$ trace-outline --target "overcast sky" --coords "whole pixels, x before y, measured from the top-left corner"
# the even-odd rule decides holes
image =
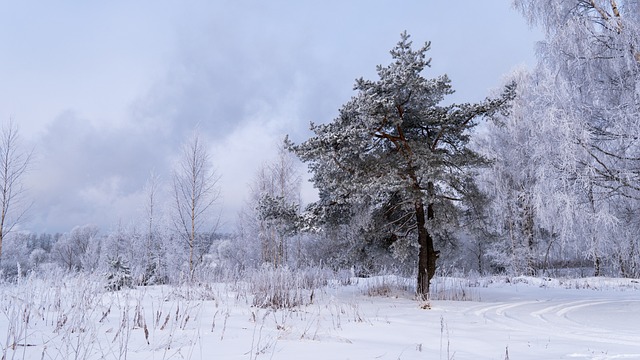
[[[353,0],[297,1],[290,0],[250,1],[237,0],[195,1],[0,1],[0,122],[12,119],[19,127],[23,140],[35,149],[36,157],[26,182],[34,202],[25,230],[55,232],[69,231],[73,226],[94,223],[107,232],[121,223],[129,225],[142,215],[144,185],[152,171],[169,183],[172,164],[181,144],[197,126],[209,145],[214,165],[221,177],[222,201],[220,205],[226,229],[230,230],[258,166],[274,158],[276,147],[286,133],[299,143],[309,137],[308,122],[330,122],[353,93],[354,78],[375,79],[375,65],[390,63],[389,50],[398,42],[400,33],[406,29],[417,46],[431,40],[432,67],[426,77],[448,74],[456,91],[450,100],[458,102],[477,101],[486,97],[512,68],[534,64],[534,44],[541,36],[528,28],[521,16],[511,8],[510,0],[392,1]],[[304,193],[305,200],[313,200],[313,191],[307,184]]]

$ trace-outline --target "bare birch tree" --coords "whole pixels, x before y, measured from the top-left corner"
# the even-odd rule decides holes
[[[210,225],[210,230],[214,229],[216,225],[211,212],[220,195],[218,184],[219,178],[214,171],[209,153],[196,132],[183,147],[181,156],[173,173],[173,188],[175,215],[173,219],[176,229],[180,235],[187,243],[189,250],[189,272],[193,274],[194,264],[194,249],[196,245],[197,234],[201,232],[206,225]]]
[[[158,206],[158,199],[160,191],[161,181],[159,177],[156,173],[152,172],[148,179],[144,189],[145,193],[145,206],[146,236],[144,236],[144,268],[143,283],[148,284],[152,284],[159,281],[158,276],[160,265],[160,252],[162,245],[161,243],[162,239],[158,232],[158,224],[162,215]]]
[[[11,120],[3,126],[0,135],[0,243],[0,260],[2,257],[2,248],[3,240],[10,231],[23,219],[25,214],[29,207],[25,202],[25,194],[26,190],[23,183],[24,177],[28,170],[32,159],[32,151],[24,150],[21,145],[18,128]]]

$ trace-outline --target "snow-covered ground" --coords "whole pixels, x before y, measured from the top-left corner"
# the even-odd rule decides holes
[[[51,282],[25,278],[19,285],[1,285],[0,343],[5,359],[395,359],[640,359],[640,285],[637,280],[593,278],[561,281],[552,279],[524,278],[437,279],[433,297],[463,300],[431,300],[428,304],[414,300],[410,292],[411,281],[394,277],[361,279],[353,278],[347,286],[333,280],[322,288],[313,291],[297,289],[302,305],[287,309],[269,309],[254,306],[251,288],[242,282],[178,287],[158,286],[125,290],[112,293],[104,291],[100,283],[84,277],[64,277]]]

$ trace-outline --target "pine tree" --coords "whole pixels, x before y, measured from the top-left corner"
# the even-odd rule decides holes
[[[106,289],[112,291],[116,291],[120,290],[125,287],[131,287],[133,284],[131,276],[131,271],[127,262],[120,257],[116,257],[109,260],[109,271],[105,274],[107,281]]]
[[[431,64],[426,55],[431,43],[413,51],[409,35],[405,32],[398,43],[391,51],[393,61],[389,66],[377,66],[378,81],[359,79],[355,83],[356,96],[342,106],[338,117],[332,123],[310,126],[315,136],[298,145],[289,142],[290,149],[309,165],[315,186],[322,192],[327,206],[339,206],[343,204],[366,205],[373,211],[386,207],[392,207],[397,215],[388,225],[399,239],[413,234],[417,239],[418,257],[417,294],[424,297],[428,295],[430,281],[434,275],[439,254],[434,245],[434,237],[445,232],[459,208],[455,203],[461,203],[475,191],[470,169],[485,163],[484,159],[468,147],[470,136],[469,130],[475,126],[479,117],[490,115],[506,106],[513,93],[513,87],[509,86],[501,97],[474,104],[439,105],[452,92],[449,78],[445,75],[432,79],[423,78],[422,73]]]

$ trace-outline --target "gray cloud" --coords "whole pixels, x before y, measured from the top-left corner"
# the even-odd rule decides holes
[[[145,181],[152,169],[166,169],[166,157],[169,151],[157,135],[139,128],[101,128],[69,111],[59,116],[48,126],[35,147],[36,157],[28,184],[31,192],[35,199],[32,220],[33,225],[48,231],[65,231],[78,224],[95,223],[104,226],[115,224],[122,219],[128,221],[138,215],[142,205],[141,194]]]
[[[168,181],[173,160],[181,144],[196,126],[210,142],[214,165],[221,176],[224,220],[230,224],[244,199],[246,187],[259,165],[275,156],[275,147],[286,133],[299,142],[309,135],[308,122],[328,122],[336,115],[341,104],[350,98],[355,77],[375,78],[375,66],[389,62],[388,50],[399,40],[399,33],[406,29],[418,44],[432,39],[433,76],[448,72],[457,91],[454,101],[482,99],[508,69],[533,57],[533,35],[516,13],[510,10],[507,2],[480,2],[473,0],[454,2],[409,1],[401,4],[384,1],[352,1],[296,2],[280,0],[265,2],[232,1],[145,2],[97,9],[88,5],[75,10],[69,7],[49,9],[56,17],[82,17],[83,33],[71,31],[74,26],[25,31],[24,39],[38,45],[40,35],[74,57],[56,55],[50,65],[42,48],[28,49],[18,40],[0,46],[3,54],[18,49],[17,60],[0,60],[0,74],[15,90],[0,90],[0,115],[18,115],[30,137],[37,143],[38,160],[29,180],[36,203],[30,226],[36,230],[63,231],[75,225],[93,222],[108,228],[121,219],[132,220],[142,207],[142,188],[152,168]],[[26,83],[1,68],[18,67],[15,73],[27,76]],[[28,68],[21,68],[21,59],[29,58]],[[26,10],[17,7],[18,20]],[[46,51],[55,52],[57,47],[48,45]],[[35,71],[39,76],[29,78],[30,71]]]

